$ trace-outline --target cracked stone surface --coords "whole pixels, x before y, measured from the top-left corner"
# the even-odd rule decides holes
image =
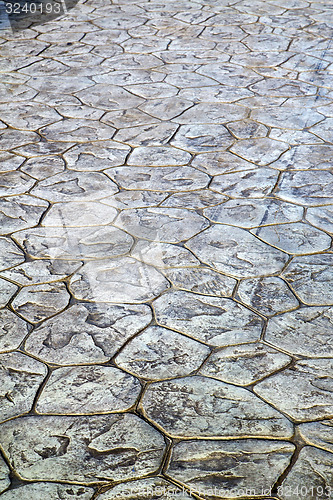
[[[146,0],[85,0],[50,20],[20,20],[27,25],[13,30],[4,8],[0,11],[0,362],[2,377],[0,404],[0,496],[7,500],[84,500],[147,499],[254,500],[332,500],[333,286],[332,270],[333,200],[333,102],[331,5],[326,0],[209,0]]]

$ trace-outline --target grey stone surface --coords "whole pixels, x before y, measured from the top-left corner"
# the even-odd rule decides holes
[[[50,500],[72,500],[78,498],[81,500],[90,500],[94,492],[93,488],[83,486],[55,483],[39,482],[37,483],[25,484],[13,489],[8,490],[2,494],[4,500],[18,500],[32,498],[36,500],[43,500],[47,498]]]
[[[12,350],[17,349],[20,345],[29,332],[29,328],[26,322],[20,318],[8,309],[0,309],[0,351],[4,352]]]
[[[135,481],[123,484],[120,484],[97,496],[97,500],[112,500],[116,498],[120,500],[136,500],[140,497],[140,500],[156,500],[166,498],[173,500],[177,499],[182,500],[187,500],[191,498],[184,490],[165,480],[159,477]]]

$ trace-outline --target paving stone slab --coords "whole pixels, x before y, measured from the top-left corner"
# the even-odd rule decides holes
[[[169,142],[174,146],[194,153],[207,152],[219,150],[223,151],[233,144],[234,140],[230,133],[223,125],[207,124],[192,124],[188,125],[182,125],[174,138]]]
[[[259,240],[243,229],[237,228],[230,226],[215,225],[189,240],[186,245],[200,260],[217,270],[235,277],[253,277],[269,275],[281,271],[288,259],[287,255],[276,249],[267,245]]]
[[[43,283],[50,283],[65,279],[70,275],[79,269],[82,265],[82,263],[77,261],[63,260],[49,260],[45,259],[43,260],[33,260],[29,261],[5,271],[1,271],[1,276],[9,279],[20,285],[35,285]]]
[[[280,155],[289,149],[289,144],[267,138],[257,138],[255,139],[244,139],[239,141],[229,149],[229,150],[246,160],[254,163],[260,166],[264,166],[268,165],[279,158]]]
[[[92,172],[80,172],[66,171],[66,172],[55,175],[38,183],[38,185],[32,190],[32,194],[40,197],[46,199],[51,202],[78,201],[94,201],[113,194],[118,191],[117,186],[103,174]]]
[[[174,167],[170,166],[156,168],[152,167],[128,167],[117,167],[105,170],[105,173],[120,186],[129,190],[144,190],[177,192],[190,191],[205,188],[208,184],[210,179],[208,175],[193,168],[185,166]]]
[[[248,171],[240,172],[226,173],[222,175],[216,175],[210,185],[211,189],[229,196],[237,198],[262,198],[271,193],[277,181],[278,177],[277,172],[272,169],[258,169]]]
[[[306,219],[314,226],[327,232],[333,233],[333,225],[332,221],[333,215],[333,207],[329,205],[324,207],[312,207],[308,208],[306,215]]]
[[[138,146],[143,147],[158,146],[166,144],[172,138],[178,127],[176,124],[168,123],[162,123],[160,124],[152,124],[126,128],[121,130],[115,135],[114,139],[123,143],[128,144],[134,147]],[[173,158],[173,162],[175,159],[175,152],[171,155]]]
[[[72,170],[90,172],[103,170],[114,166],[123,165],[130,151],[130,147],[114,141],[105,141],[97,143],[95,142],[87,143],[82,143],[75,146],[65,153],[64,156],[68,168]]]
[[[52,373],[39,397],[36,408],[37,412],[43,414],[63,414],[67,415],[80,414],[109,413],[114,413],[128,410],[135,402],[141,390],[141,386],[138,380],[131,376],[115,368],[106,366],[82,366],[80,367],[69,367],[56,369]]]
[[[87,259],[104,258],[106,253],[110,257],[127,254],[133,243],[133,238],[122,230],[109,226],[100,226],[68,228],[64,225],[63,227],[39,227],[34,229],[21,231],[15,233],[15,238],[22,246],[28,254],[34,258],[81,260]]]
[[[200,123],[215,123],[224,124],[232,121],[239,120],[247,116],[247,110],[243,107],[236,104],[232,104],[216,103],[212,104],[206,103],[200,103],[195,105],[175,119],[177,123],[185,124]]]
[[[333,477],[332,473],[333,455],[329,453],[314,448],[306,445],[301,451],[297,461],[282,484],[280,489],[279,496],[282,500],[298,500],[301,492],[306,493],[308,498],[312,500],[319,496],[326,500],[330,500],[332,497],[331,491],[333,486]]]
[[[99,500],[112,500],[116,498],[120,500],[136,500],[140,497],[140,500],[156,500],[166,498],[173,500],[179,499],[180,500],[189,500],[191,497],[186,493],[184,489],[179,488],[173,484],[159,477],[137,481],[133,481],[124,484],[120,484],[96,497]]]
[[[282,349],[288,353],[313,357],[323,358],[327,356],[331,356],[333,346],[331,336],[333,316],[333,309],[328,307],[303,307],[298,310],[285,313],[274,317],[269,320],[265,336],[265,340],[275,347]]]
[[[332,440],[333,431],[332,427],[333,423],[331,419],[327,420],[323,420],[318,422],[313,422],[301,424],[297,427],[297,430],[302,439],[308,444],[318,447],[326,451],[331,452],[333,451]]]
[[[191,441],[179,443],[174,447],[171,458],[171,463],[167,472],[168,476],[187,485],[194,492],[202,493],[207,498],[234,498],[260,495],[264,492],[269,492],[277,479],[287,467],[294,450],[294,445],[284,441],[267,441],[255,439],[245,440],[217,441]]]
[[[135,415],[127,414],[123,415],[74,417],[60,416],[39,416],[25,417],[4,423],[2,427],[2,444],[13,466],[22,477],[29,480],[60,481],[66,480],[91,483],[100,481],[139,478],[157,470],[161,462],[165,446],[163,437],[153,428]],[[22,452],[23,442],[26,451]]]
[[[266,277],[262,278],[255,278],[242,280],[237,290],[238,296],[243,303],[255,309],[262,314],[269,316],[296,308],[299,306],[299,302],[283,280],[277,277]]]
[[[15,129],[28,130],[33,131],[45,126],[61,120],[61,116],[55,110],[50,107],[44,106],[40,104],[29,102],[25,103],[24,108],[20,102],[13,102],[11,105],[11,110],[9,115],[6,105],[0,105],[0,111],[2,118],[6,123],[6,124]],[[37,71],[34,64],[34,71]]]
[[[31,323],[37,323],[58,313],[64,309],[68,305],[70,298],[64,283],[51,283],[53,284],[33,285],[29,287],[24,287],[16,296],[11,304],[14,311]]]
[[[25,260],[23,252],[14,243],[10,238],[0,237],[0,271],[5,270],[22,263]]]
[[[126,231],[135,237],[161,241],[162,242],[176,243],[190,238],[209,226],[205,218],[190,210],[173,208],[166,208],[153,208],[131,209],[121,212],[113,224],[118,227]]]
[[[80,119],[73,119],[69,118],[55,123],[41,129],[39,133],[48,140],[70,142],[80,142],[102,140],[106,140],[110,139],[114,136],[115,130],[113,127],[94,120]]]
[[[54,204],[43,219],[42,226],[47,227],[72,227],[103,226],[111,224],[116,217],[118,213],[116,209],[99,202],[88,202],[67,202]]]
[[[251,311],[231,300],[226,298],[221,298],[195,294],[183,291],[172,291],[155,300],[153,304],[157,321],[160,325],[177,330],[207,344],[217,346],[223,346],[233,344],[239,344],[259,340],[262,327],[262,319],[257,315]]]
[[[284,172],[283,174],[277,190],[276,195],[281,198],[292,203],[301,204],[307,206],[325,205],[333,203],[332,189],[333,183],[333,178],[332,173],[325,170],[309,171]]]
[[[91,88],[87,88],[76,92],[76,96],[85,104],[94,107],[108,111],[124,109],[135,107],[144,102],[144,100],[136,96],[116,85],[110,85],[103,83],[96,84]],[[73,86],[72,91],[73,93]]]
[[[313,359],[297,361],[293,367],[287,368],[281,372],[273,375],[267,379],[257,384],[254,389],[255,393],[278,409],[293,418],[302,422],[331,416],[333,404],[332,394],[333,382],[332,376],[333,360],[326,358],[321,359]],[[288,398],[284,397],[288,393]]]
[[[0,413],[0,417],[1,421],[12,417],[16,417],[30,411],[33,405],[35,397],[39,388],[47,373],[47,367],[43,364],[21,353],[15,352],[0,355],[0,361],[2,376],[2,381]]]
[[[185,208],[189,208],[198,209],[205,208],[208,206],[215,205],[227,200],[228,198],[218,193],[213,192],[207,189],[205,190],[199,190],[194,192],[184,193],[176,193],[169,196],[166,200],[161,203],[160,207]]]
[[[302,222],[297,223],[285,224],[280,224],[257,228],[252,230],[251,232],[267,243],[290,254],[295,254],[304,255],[327,250],[331,247],[332,239],[327,234],[309,225]]]
[[[223,152],[207,153],[201,153],[197,154],[191,164],[194,167],[205,172],[210,175],[216,176],[220,174],[225,174],[231,172],[235,172],[247,170],[252,170],[257,169],[255,165],[227,151]]]
[[[65,170],[65,163],[63,159],[57,156],[46,156],[44,157],[36,158],[32,158],[26,161],[22,166],[20,170],[34,178],[38,180],[43,180],[47,178],[62,172]]]
[[[289,364],[292,358],[268,347],[260,343],[254,344],[247,344],[223,348],[218,351],[213,353],[200,369],[198,374],[217,379],[227,383],[243,386],[249,385],[271,374]]]
[[[333,283],[331,273],[331,265],[333,257],[332,253],[323,253],[321,254],[295,257],[284,271],[283,275],[295,292],[304,303],[310,305],[333,305]]]
[[[100,303],[86,304],[74,305],[59,315],[47,320],[32,333],[26,343],[26,350],[37,357],[51,363],[62,365],[98,363],[103,363],[109,360],[127,340],[149,324],[152,318],[150,308],[144,305],[111,305]]]
[[[183,247],[181,246],[155,241],[140,240],[136,244],[131,252],[131,256],[138,260],[162,269],[163,273],[167,268],[180,268],[186,266],[191,268],[199,266],[200,262],[193,254]]]
[[[93,489],[88,487],[69,484],[39,482],[35,483],[21,485],[13,489],[8,490],[2,494],[4,500],[19,500],[33,498],[36,500],[43,500],[47,498],[50,500],[73,500],[78,498],[81,500],[90,500],[94,493]]]
[[[148,191],[142,190],[136,190],[128,191],[122,190],[120,192],[103,199],[101,202],[106,205],[112,206],[120,210],[124,209],[133,208],[140,208],[151,207],[159,205],[163,200],[167,198],[168,193]]]
[[[191,155],[189,153],[173,147],[167,146],[157,146],[153,147],[141,146],[134,149],[128,160],[128,165],[141,166],[158,166],[162,167],[166,166],[187,165],[191,159]]]
[[[285,203],[280,200],[272,198],[259,199],[253,198],[249,199],[241,199],[229,200],[224,203],[204,210],[204,215],[214,222],[231,225],[243,228],[249,228],[257,226],[267,225],[277,223],[295,222],[301,219],[303,214],[303,208],[292,204]]]
[[[158,380],[187,375],[196,370],[210,353],[210,349],[202,344],[171,330],[157,326],[149,327],[130,341],[115,359],[115,361],[119,367],[137,376],[153,380]]]
[[[29,328],[27,323],[22,319],[8,309],[0,309],[0,351],[5,352],[11,350],[17,349],[20,345],[26,336],[29,332]]]
[[[16,171],[12,171],[8,172],[0,172],[0,196],[8,196],[18,194],[24,194],[30,191],[36,180],[22,172]]]
[[[164,273],[166,276],[173,284],[177,288],[200,294],[207,295],[227,297],[231,296],[237,282],[236,280],[207,268],[187,268],[169,269],[165,269]]]
[[[284,416],[262,401],[246,389],[238,387],[216,380],[199,376],[195,376],[167,381],[155,382],[149,386],[142,399],[142,407],[145,415],[172,436],[189,438],[198,437],[202,438],[213,437],[250,437],[268,436],[286,438],[290,437],[292,433],[292,425]]]

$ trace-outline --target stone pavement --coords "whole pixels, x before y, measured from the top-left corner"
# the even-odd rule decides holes
[[[1,449],[0,476],[1,500],[38,500],[256,499],[304,500],[333,499],[333,187],[333,46],[333,5],[327,0],[117,0],[88,0],[54,21],[13,33],[9,28],[1,30],[0,143],[0,243]]]

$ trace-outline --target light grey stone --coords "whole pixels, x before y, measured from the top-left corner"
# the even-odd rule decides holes
[[[138,481],[134,481],[127,483],[118,485],[96,497],[99,500],[112,500],[116,498],[119,500],[136,500],[139,498],[143,500],[156,500],[166,498],[169,500],[188,500],[191,498],[183,489],[179,488],[172,483],[167,482],[166,480],[159,477],[152,478]]]
[[[262,322],[261,318],[251,311],[240,305],[230,299],[205,296],[182,291],[172,291],[155,300],[153,304],[157,322],[161,325],[178,331],[210,345],[219,346],[224,346],[232,344],[239,344],[259,340],[262,327]]]
[[[85,104],[94,107],[106,110],[107,111],[125,109],[135,107],[144,102],[144,100],[130,93],[118,86],[101,83],[102,84],[96,84],[91,88],[84,89],[76,93],[76,96]]]
[[[65,285],[62,283],[51,283],[53,284],[33,285],[28,287],[24,287],[16,296],[12,302],[12,306],[15,312],[31,323],[36,323],[56,314],[63,310],[68,305],[70,298]]]
[[[297,428],[297,430],[302,439],[308,444],[321,448],[326,451],[331,452],[333,451],[332,440],[333,433],[332,424],[333,424],[331,419],[301,424]]]
[[[114,141],[103,141],[103,143],[98,143],[94,142],[88,143],[82,143],[75,146],[65,153],[64,157],[67,163],[68,168],[72,170],[90,172],[103,170],[114,166],[123,165],[130,151],[130,147]]]
[[[0,271],[6,270],[21,263],[25,261],[23,252],[15,245],[13,241],[8,238],[2,237],[0,239]]]
[[[278,173],[272,169],[265,169],[261,169],[239,172],[227,173],[215,176],[210,186],[211,189],[229,196],[238,198],[242,197],[247,198],[262,198],[271,193],[278,179]]]
[[[333,233],[333,221],[332,223],[333,215],[333,206],[326,206],[324,207],[312,207],[308,208],[306,215],[306,219],[314,226],[318,228],[328,232]]]
[[[297,254],[302,255],[327,250],[330,248],[332,241],[330,237],[325,233],[309,225],[299,221],[298,223],[282,224],[260,227],[252,230],[251,232],[267,243],[290,254]]]
[[[261,166],[268,165],[279,158],[280,155],[289,149],[289,144],[267,138],[258,138],[256,139],[247,139],[241,140],[231,147],[230,151],[238,155],[242,158]]]
[[[161,462],[165,446],[163,437],[152,427],[135,415],[126,414],[120,415],[72,417],[62,416],[34,416],[17,419],[2,424],[2,444],[13,466],[22,477],[29,480],[76,481],[91,483],[109,480],[140,478],[157,470]]]
[[[54,204],[43,219],[42,224],[45,227],[75,227],[98,226],[105,226],[111,224],[117,215],[117,211],[116,209],[99,202],[85,202],[67,202]]]
[[[34,179],[22,172],[16,171],[12,171],[8,172],[0,172],[0,197],[7,196],[18,194],[24,194],[28,192],[32,187],[36,181]]]
[[[245,108],[236,104],[232,104],[216,103],[212,104],[208,103],[198,103],[175,119],[176,122],[181,124],[206,123],[222,124],[241,119],[246,117],[247,113]]]
[[[291,437],[293,430],[292,424],[285,417],[244,388],[236,387],[214,379],[197,376],[152,383],[143,396],[142,403],[144,414],[167,433],[175,437],[199,438],[216,437],[250,437],[268,436],[286,438]]]
[[[153,267],[129,257],[122,257],[115,259],[106,259],[90,262],[84,265],[82,269],[73,276],[70,283],[70,288],[74,296],[81,300],[87,300],[95,302],[128,303],[137,303],[144,302],[156,297],[169,287],[169,284],[162,274]]]
[[[147,306],[141,305],[111,305],[95,303],[93,304],[80,304],[72,306],[64,312],[46,321],[31,334],[26,343],[26,351],[41,359],[54,364],[65,365],[95,363],[103,363],[109,360],[127,340],[151,322],[151,311]]]
[[[271,247],[260,241],[245,230],[229,226],[215,225],[192,238],[185,244],[199,259],[211,266],[215,269],[235,277],[253,277],[269,275],[281,271],[287,261],[287,255],[278,250]]]
[[[323,253],[321,254],[295,257],[283,272],[284,277],[297,295],[306,305],[333,305],[333,281],[331,271],[333,256],[331,253]]]
[[[1,234],[8,234],[18,230],[37,225],[42,215],[48,207],[48,203],[46,201],[27,195],[20,195],[22,196],[4,197],[0,198],[0,212]]]
[[[12,417],[16,417],[30,411],[33,405],[37,391],[47,373],[47,367],[34,359],[17,352],[0,355],[0,365],[2,384],[0,402],[0,417],[1,421]]]
[[[216,441],[187,441],[176,444],[172,452],[171,463],[167,472],[168,476],[184,484],[194,492],[203,494],[209,498],[237,498],[246,496],[261,495],[263,491],[269,493],[277,478],[281,475],[288,465],[294,450],[294,445],[284,441],[272,441],[253,439],[242,439],[244,440]]]
[[[0,308],[1,308],[5,307],[8,302],[18,289],[18,288],[15,284],[1,278],[0,279]]]
[[[116,133],[114,139],[123,143],[128,144],[134,147],[139,146],[143,147],[160,146],[168,143],[174,134],[178,127],[176,124],[163,122],[159,124],[150,124],[122,129]],[[175,151],[171,156],[175,159]],[[170,153],[173,152],[169,148]]]
[[[222,204],[217,205],[204,210],[204,215],[214,222],[231,225],[243,228],[249,228],[269,224],[280,223],[295,222],[301,219],[303,214],[303,208],[292,204],[285,203],[279,200],[272,198],[258,199],[241,199],[229,200]]]
[[[215,176],[215,175],[224,174],[231,172],[237,172],[247,170],[251,170],[257,169],[255,165],[233,154],[228,151],[220,152],[201,153],[197,154],[191,164],[194,167],[207,173],[207,174]]]
[[[142,208],[155,206],[161,204],[159,203],[168,197],[168,193],[140,190],[124,191],[124,190],[109,197],[105,198],[101,200],[103,204],[107,205],[112,206],[120,210],[124,209],[133,208]]]
[[[215,205],[223,202],[227,200],[228,198],[218,193],[205,189],[207,190],[199,190],[194,192],[184,193],[176,193],[169,196],[166,200],[161,203],[160,207],[185,208],[189,208],[198,209],[205,208],[208,206]]]
[[[324,170],[308,170],[304,171],[284,172],[276,192],[277,196],[292,203],[302,204],[306,206],[326,205],[333,202],[332,188],[333,184],[333,176],[331,172]]]
[[[39,180],[43,180],[47,178],[57,174],[63,172],[65,168],[65,163],[63,159],[57,156],[46,156],[44,157],[36,158],[32,158],[26,161],[20,170],[31,176]]]
[[[128,160],[128,165],[141,166],[166,166],[187,165],[191,158],[190,154],[184,151],[168,146],[141,146],[134,149]]]
[[[247,344],[222,348],[218,351],[212,354],[199,371],[199,374],[217,379],[224,382],[242,386],[246,386],[252,384],[289,364],[292,358],[260,343],[254,344]]]
[[[333,360],[328,358],[297,361],[295,365],[280,372],[257,384],[254,388],[254,392],[278,409],[291,417],[299,421],[306,421],[328,417],[332,414],[333,402],[332,394],[333,390],[333,380],[332,376]]]
[[[17,349],[24,339],[29,332],[28,324],[8,309],[0,309],[0,351],[3,352],[11,350]]]
[[[223,151],[233,144],[233,139],[231,135],[223,125],[207,124],[191,124],[189,125],[182,125],[174,138],[170,141],[172,145],[177,147],[194,153],[215,151],[219,149]]]
[[[203,268],[187,268],[171,269],[165,269],[164,273],[168,279],[172,282],[175,287],[192,292],[206,295],[230,297],[232,294],[237,282],[235,279],[225,276],[210,269],[202,267]]]
[[[34,500],[45,500],[46,497],[49,500],[73,500],[79,498],[82,500],[90,500],[94,492],[93,488],[82,486],[54,483],[39,482],[37,483],[24,484],[12,489],[8,490],[2,494],[4,500],[21,500],[30,498],[34,498]]]
[[[81,262],[65,260],[33,260],[29,261],[5,271],[1,271],[1,276],[9,279],[21,285],[35,285],[43,283],[50,283],[65,279],[66,278],[77,270],[82,266]]]
[[[331,356],[333,351],[333,342],[331,333],[333,320],[333,309],[326,307],[321,308],[315,307],[304,307],[299,310],[285,313],[270,319],[266,330],[265,339],[270,344],[291,354],[301,355],[321,358],[327,356]]]
[[[90,141],[107,140],[112,138],[115,132],[114,128],[106,124],[94,120],[69,118],[55,123],[41,129],[39,133],[48,140],[70,142],[81,142]]]
[[[43,389],[38,399],[36,411],[42,414],[83,414],[106,413],[114,413],[128,410],[135,402],[141,390],[141,385],[135,378],[113,367],[107,366],[80,366],[78,367],[65,367],[54,370]]]
[[[187,375],[198,368],[209,354],[211,349],[191,339],[176,332],[157,326],[152,326],[145,330],[128,343],[115,359],[115,361],[119,367],[139,377],[155,380],[171,378],[175,376],[182,376]]]
[[[190,267],[196,267],[200,265],[200,261],[189,251],[181,246],[165,243],[161,243],[157,241],[152,241],[140,240],[134,247],[130,254],[138,260],[162,269],[163,270],[170,268],[180,268],[185,266]]]
[[[21,102],[12,102],[11,105],[10,114],[7,105],[1,104],[0,107],[0,112],[3,120],[11,127],[15,129],[28,130],[35,130],[58,121],[61,120],[61,116],[56,111],[50,107],[45,106],[32,102],[26,102],[23,107]],[[36,65],[33,65],[34,69],[34,72],[37,71]],[[33,74],[37,77],[37,72]],[[48,60],[48,65],[51,63]]]
[[[265,277],[263,278],[255,278],[243,280],[241,281],[237,291],[240,300],[245,304],[255,309],[261,313],[267,316],[297,308],[299,304],[299,302],[283,280],[277,277]]]
[[[143,111],[152,117],[161,119],[165,120],[169,120],[177,118],[182,113],[193,105],[193,102],[187,99],[182,98],[175,96],[177,97],[171,97],[160,99],[150,99],[144,103],[140,105],[139,109]],[[175,85],[174,78],[170,78],[165,81],[170,84]]]

